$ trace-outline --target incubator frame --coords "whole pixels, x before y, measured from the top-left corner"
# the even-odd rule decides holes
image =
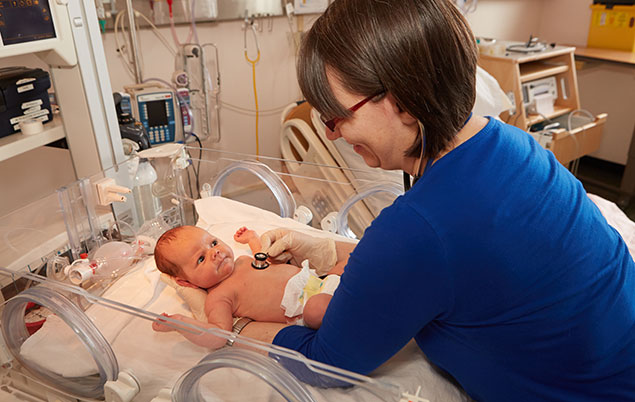
[[[7,239],[15,234],[11,230],[16,227],[38,234],[39,249],[32,250],[27,241],[18,248],[13,242],[8,245],[10,261],[0,259],[0,280],[18,293],[3,304],[2,331],[7,353],[2,356],[2,363],[14,373],[3,376],[4,387],[19,392],[15,374],[40,385],[46,394],[55,393],[82,400],[112,398],[113,389],[124,389],[123,394],[133,393],[134,375],[121,372],[116,355],[107,339],[85,314],[91,306],[102,306],[118,314],[146,320],[148,325],[159,318],[197,333],[208,333],[226,339],[234,339],[239,349],[223,349],[210,353],[179,377],[171,391],[156,392],[176,401],[204,400],[198,386],[203,375],[220,368],[233,367],[250,372],[267,383],[286,400],[311,401],[317,398],[310,390],[284,367],[292,367],[319,385],[354,386],[379,400],[399,400],[405,396],[413,400],[424,400],[414,393],[399,386],[313,361],[294,351],[240,336],[218,329],[207,329],[180,322],[103,296],[117,281],[96,282],[82,287],[60,281],[59,259],[67,258],[70,262],[110,240],[113,230],[122,238],[135,241],[135,231],[143,224],[135,213],[133,200],[105,207],[98,204],[94,189],[95,182],[111,177],[120,186],[131,186],[137,161],[129,160],[114,167],[60,189],[54,194],[0,220],[0,235]],[[337,167],[212,150],[186,147],[169,159],[153,160],[160,177],[153,187],[153,193],[160,198],[165,213],[158,217],[168,226],[196,223],[193,203],[199,196],[222,196],[240,200],[255,193],[258,206],[291,219],[301,205],[315,216],[310,221],[311,226],[319,229],[324,219],[317,219],[335,212],[338,216],[340,233],[352,237],[349,221],[358,229],[363,223],[354,216],[357,200],[378,192],[401,193],[396,183],[377,183],[372,171],[344,169]],[[88,377],[66,378],[21,357],[19,349],[29,336],[25,323],[25,312],[28,301],[49,308],[75,332],[96,363],[99,372]],[[30,226],[25,223],[36,210],[45,211],[56,210]],[[48,277],[40,274],[44,269],[33,268],[39,257],[39,264],[48,265]],[[52,234],[45,229],[51,227],[58,230],[48,243],[41,240]],[[190,185],[193,181],[199,183],[195,191]],[[24,281],[33,286],[22,289]],[[342,178],[357,177],[355,182]],[[200,152],[199,158],[189,157]],[[0,256],[7,250],[0,249]]]

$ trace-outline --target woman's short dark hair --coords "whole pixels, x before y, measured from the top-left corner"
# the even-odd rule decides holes
[[[425,128],[426,141],[425,156],[430,158],[436,156],[449,145],[468,117],[474,104],[477,55],[475,39],[466,20],[450,0],[335,0],[315,23],[303,40],[297,66],[300,87],[308,102],[327,118],[350,116],[346,106],[341,105],[333,95],[326,76],[326,67],[334,73],[348,92],[365,97],[384,91],[391,93],[400,107],[419,120]],[[420,135],[406,152],[407,156],[419,157],[421,149]]]

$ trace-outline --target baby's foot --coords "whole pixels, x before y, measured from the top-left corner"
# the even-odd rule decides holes
[[[247,244],[252,240],[259,238],[254,230],[247,229],[246,227],[241,227],[241,228],[237,230],[234,236],[234,240],[239,243],[243,244]]]

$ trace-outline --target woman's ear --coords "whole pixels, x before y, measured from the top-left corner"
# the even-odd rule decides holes
[[[386,96],[387,101],[388,101],[392,111],[396,114],[403,124],[408,125],[417,124],[417,119],[409,113],[401,106],[389,91]]]

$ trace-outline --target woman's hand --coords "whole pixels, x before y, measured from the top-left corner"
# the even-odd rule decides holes
[[[337,255],[335,242],[331,239],[323,238],[318,238],[287,229],[280,228],[268,231],[263,234],[260,239],[262,244],[262,252],[267,253],[272,261],[279,263],[285,263],[293,258],[298,266],[303,260],[308,259],[311,267],[315,269],[318,275],[323,275],[333,268],[337,261]]]

